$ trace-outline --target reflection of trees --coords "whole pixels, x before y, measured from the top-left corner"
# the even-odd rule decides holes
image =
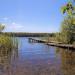
[[[12,59],[14,58],[15,59],[16,58],[16,54],[18,54],[18,49],[14,50],[12,50],[0,49],[0,75],[3,71],[4,72],[10,73],[11,72],[11,67]],[[10,75],[12,74],[8,74]]]
[[[75,52],[70,50],[62,49],[61,50],[61,66],[63,75],[75,75]]]

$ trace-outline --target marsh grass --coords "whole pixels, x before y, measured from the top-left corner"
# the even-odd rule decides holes
[[[18,39],[15,37],[13,37],[6,35],[1,34],[0,37],[0,54],[3,54],[1,55],[5,54],[4,55],[10,53],[12,50],[18,49]]]

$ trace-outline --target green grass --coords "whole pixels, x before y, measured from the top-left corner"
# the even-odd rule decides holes
[[[18,40],[14,37],[9,36],[5,35],[2,35],[1,33],[0,38],[0,55],[2,52],[2,55],[5,54],[3,55],[7,54],[13,50],[17,48],[18,48]]]

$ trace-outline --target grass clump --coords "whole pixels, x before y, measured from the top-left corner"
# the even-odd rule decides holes
[[[5,35],[2,35],[1,33],[0,38],[0,54],[4,55],[9,53],[13,50],[17,48],[18,48],[18,44],[17,39],[14,38],[13,40],[13,37]]]
[[[13,39],[12,41],[11,37],[4,35],[0,35],[0,47],[9,48],[11,48],[13,45]]]

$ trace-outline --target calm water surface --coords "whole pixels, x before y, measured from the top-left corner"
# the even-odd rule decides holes
[[[22,37],[24,38],[19,38],[19,48],[15,50],[14,50],[8,54],[5,54],[5,52],[3,52],[3,55],[0,51],[0,75],[75,75],[75,52],[74,50],[60,49],[55,47],[44,45],[46,44],[34,43],[30,43],[28,42],[28,38]]]

